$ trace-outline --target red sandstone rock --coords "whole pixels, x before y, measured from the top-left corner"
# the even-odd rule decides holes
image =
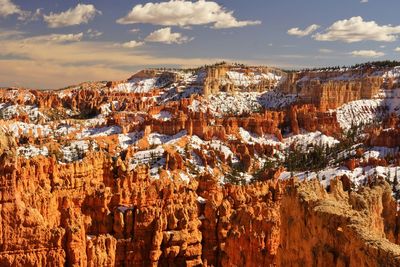
[[[147,164],[131,167],[133,152],[150,147],[149,137],[151,133],[174,135],[185,130],[189,136],[196,135],[206,141],[218,139],[226,144],[248,173],[252,174],[261,168],[255,158],[256,154],[272,157],[276,146],[261,144],[247,144],[242,142],[239,132],[240,127],[258,135],[272,134],[283,141],[282,130],[289,125],[294,134],[306,131],[320,131],[328,135],[340,135],[341,131],[335,113],[325,111],[350,101],[372,97],[380,86],[395,87],[395,80],[390,80],[383,84],[382,78],[369,77],[352,81],[336,81],[328,80],[339,73],[305,73],[289,75],[283,87],[286,92],[300,94],[304,102],[279,111],[268,110],[239,117],[230,116],[216,117],[210,112],[193,112],[189,107],[198,96],[162,103],[155,100],[162,93],[159,88],[147,93],[112,92],[118,83],[87,83],[58,92],[13,89],[0,91],[0,101],[23,105],[36,105],[43,112],[74,125],[79,118],[65,116],[67,108],[84,118],[99,115],[102,105],[109,104],[109,115],[96,126],[120,126],[123,134],[144,131],[135,148],[119,151],[119,135],[93,137],[101,152],[88,152],[82,160],[71,163],[59,163],[55,154],[60,148],[59,140],[52,140],[40,129],[35,132],[31,129],[24,135],[20,129],[18,141],[0,131],[0,266],[245,266],[362,266],[399,266],[399,234],[397,230],[400,220],[389,187],[370,178],[370,186],[355,193],[348,177],[341,177],[343,189],[339,181],[332,181],[329,193],[315,182],[278,181],[282,168],[275,170],[266,169],[260,176],[259,181],[244,185],[221,184],[217,177],[225,171],[229,172],[233,156],[226,157],[222,151],[203,144],[185,159],[174,146],[163,145],[165,165],[159,169],[159,180],[151,178]],[[220,82],[231,68],[223,65],[206,68],[205,82],[198,82],[205,94],[243,90],[228,82]],[[392,115],[385,123],[391,130],[371,129],[368,145],[395,147],[399,145],[398,118]],[[25,142],[30,145],[45,144],[53,156],[28,159],[16,156],[16,146]],[[197,156],[206,168],[211,168],[213,174],[203,174],[188,183],[179,177],[186,169],[187,160]],[[148,70],[136,74],[131,78],[150,78],[159,75],[172,82],[178,80],[177,73]],[[366,162],[355,159],[348,160],[347,167],[351,170],[359,166],[387,166],[386,159],[370,159]],[[245,90],[258,92],[274,87],[274,81],[265,80]],[[0,120],[2,126],[17,120],[33,124],[28,114],[20,114],[9,121]],[[321,81],[309,81],[297,88],[296,82],[306,75],[321,78]],[[155,118],[162,110],[172,115],[167,121]],[[246,73],[252,70],[238,67],[234,71]],[[73,139],[74,133],[65,135],[65,140]],[[364,151],[357,151],[356,156],[361,156]],[[262,72],[264,68],[254,68]]]

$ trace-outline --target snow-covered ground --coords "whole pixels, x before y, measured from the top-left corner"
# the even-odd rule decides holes
[[[101,114],[106,116],[112,113],[112,106],[116,109],[118,109],[120,105],[118,101],[112,101],[111,103],[107,103],[100,106],[100,110]]]
[[[241,127],[239,129],[240,138],[241,137],[243,142],[250,144],[258,143],[262,144],[275,145],[282,145],[282,143],[275,137],[277,136],[267,134],[263,136],[260,136],[254,133],[248,131]]]
[[[22,97],[23,101],[27,102],[25,101],[34,100],[36,96],[27,90],[13,89],[8,89],[3,92],[5,97],[9,98],[10,99],[17,99]]]
[[[194,84],[192,83],[198,84],[203,83],[207,73],[203,70],[200,70],[196,71],[171,71],[176,74],[181,78],[182,84],[187,85]]]
[[[375,71],[371,74],[370,72],[365,72],[360,69],[356,69],[342,68],[338,70],[335,70],[331,72],[325,72],[328,74],[326,78],[322,76],[318,76],[316,77],[312,75],[306,75],[298,81],[300,84],[306,82],[313,80],[318,80],[347,81],[354,80],[369,76],[373,76],[383,77],[385,80],[389,78],[394,80],[395,83],[400,76],[400,65],[395,67],[386,69],[387,70],[379,70]],[[323,72],[323,70],[315,72]]]
[[[268,80],[272,81],[275,85],[280,81],[282,77],[270,72],[268,73],[256,72],[246,73],[232,70],[226,73],[228,77],[228,81],[232,82],[235,86],[246,87],[259,84],[263,81]]]
[[[222,92],[215,95],[209,96],[208,101],[204,103],[203,108],[202,106],[201,111],[207,111],[207,107],[214,115],[218,116],[227,115],[225,114],[237,115],[245,113],[249,113],[259,111],[263,108],[262,107],[257,98],[258,94],[254,93],[228,93]]]
[[[255,92],[239,92],[231,93],[221,92],[217,94],[211,95],[204,101],[194,100],[189,108],[193,111],[200,112],[206,112],[206,110],[210,110],[215,116],[220,117],[227,115],[239,115],[247,113],[260,112],[263,108],[270,109],[277,109],[284,108],[297,101],[297,97],[294,95],[284,95],[275,91],[270,91],[261,93]]]
[[[103,136],[108,136],[121,133],[122,130],[121,127],[117,126],[108,126],[110,127],[93,128],[89,129],[85,129],[77,135],[78,140],[79,139],[91,137],[91,138]]]
[[[161,111],[160,113],[153,115],[153,118],[164,121],[168,121],[169,120],[173,118],[171,117],[173,117],[171,113],[167,111]]]
[[[359,167],[351,171],[345,167],[335,167],[333,168],[329,167],[325,169],[318,172],[284,172],[280,175],[279,179],[288,179],[292,177],[296,177],[301,180],[318,178],[325,187],[329,185],[331,179],[345,175],[350,178],[352,182],[356,185],[356,187],[362,186],[366,182],[368,177],[377,177],[386,178],[393,182],[397,172],[397,177],[400,178],[400,167],[396,167],[392,166],[386,167],[380,166],[374,167],[369,166],[365,167]]]
[[[147,93],[151,91],[152,89],[156,87],[157,79],[155,78],[142,79],[138,78],[134,78],[125,83],[122,83],[116,86],[113,90],[117,91],[133,93]]]
[[[330,136],[325,135],[318,131],[314,132],[308,132],[296,135],[291,135],[284,139],[284,143],[288,145],[295,144],[300,147],[304,150],[306,150],[309,145],[316,145],[332,147],[340,142],[334,138]]]
[[[58,97],[62,99],[62,98],[67,97],[71,98],[73,96],[73,92],[71,91],[67,91],[63,90],[59,92],[57,92]]]
[[[56,130],[54,132],[56,137],[57,136],[65,136],[69,134],[73,133],[79,130],[79,129],[74,126],[66,124],[60,124]]]
[[[128,168],[130,171],[136,168],[136,166],[140,165],[141,164],[148,164],[150,168],[150,174],[154,180],[159,178],[159,169],[166,165],[166,160],[164,156],[164,149],[160,146],[157,147],[157,148],[146,150],[136,152],[130,160],[130,162]]]
[[[28,115],[29,119],[33,122],[37,122],[40,119],[47,120],[48,118],[43,113],[39,111],[39,108],[35,106],[25,105],[12,105],[5,103],[0,103],[0,119],[9,120],[14,118],[20,115]]]
[[[180,83],[173,83],[169,85],[172,81],[167,77],[160,76],[156,76],[151,78],[133,78],[124,83],[122,83],[113,88],[112,90],[116,91],[132,93],[147,93],[156,88],[160,89],[168,85],[170,89],[180,89],[177,87],[182,86],[187,89],[189,89],[191,84],[199,84],[203,82],[206,74],[204,71],[200,71],[196,72],[192,71],[178,71],[170,70],[169,73],[177,76]]]
[[[204,142],[204,143],[210,146],[212,149],[217,150],[222,152],[226,158],[231,157],[233,160],[233,162],[238,161],[237,157],[235,155],[228,146],[225,145],[222,141],[218,140],[210,140],[212,141]]]
[[[61,150],[63,156],[63,160],[66,162],[71,162],[75,161],[80,160],[82,159],[84,154],[90,150],[90,146],[91,146],[91,150],[96,149],[97,145],[93,140],[89,141],[81,140],[77,140],[79,141],[73,141],[69,144],[62,147]]]
[[[203,88],[199,86],[191,86],[182,88],[172,87],[168,89],[163,93],[162,93],[158,99],[160,103],[165,103],[171,101],[177,101],[181,99],[188,98],[192,95],[198,95],[202,94],[203,90]]]
[[[171,135],[167,135],[156,133],[152,133],[147,137],[150,145],[159,145],[164,144],[173,143],[177,141],[181,138],[187,135],[187,132],[185,131],[181,131],[175,135],[169,136]]]
[[[143,131],[139,132],[133,132],[125,134],[120,134],[118,135],[119,145],[122,149],[126,149],[130,146],[135,144],[143,137],[144,133]]]
[[[386,115],[393,113],[400,115],[400,89],[394,89],[392,90],[381,90],[379,94],[372,99],[367,99],[352,101],[343,105],[336,110],[337,116],[338,121],[342,129],[349,129],[353,125],[367,124],[371,123],[375,121],[380,121]]]
[[[332,147],[340,142],[334,138],[330,136],[325,135],[318,131],[314,132],[307,132],[303,131],[303,133],[296,135],[291,134],[285,137],[281,143],[274,135],[268,135],[260,136],[254,133],[248,131],[241,127],[240,126],[239,133],[243,142],[251,144],[257,143],[262,144],[274,145],[274,146],[278,145],[282,150],[292,145],[292,144],[296,144],[300,148],[306,150],[308,146],[313,145],[318,145]]]
[[[397,66],[393,68],[386,71],[376,71],[374,74],[374,76],[380,76],[386,79],[391,78],[389,79],[394,79],[394,82],[398,82],[398,80],[400,77],[400,66]]]
[[[258,98],[259,102],[264,108],[269,109],[278,109],[285,108],[298,101],[298,97],[296,95],[292,94],[283,94],[278,91],[272,90],[274,91],[268,91],[261,94]]]
[[[102,114],[99,115],[95,117],[90,119],[86,119],[83,124],[86,127],[96,127],[101,125],[105,125],[107,121],[106,122],[106,117]]]
[[[39,156],[39,155],[48,156],[48,151],[47,147],[43,146],[40,148],[36,147],[32,145],[27,145],[29,146],[24,146],[18,147],[17,151],[17,155],[24,156],[22,157],[29,158]]]
[[[367,160],[370,158],[384,158],[388,156],[393,156],[395,155],[399,152],[399,148],[378,147],[377,147],[375,147],[377,146],[369,148],[367,151],[364,152],[363,157],[366,161]]]
[[[21,132],[24,135],[28,135],[31,133],[36,138],[40,136],[41,137],[45,137],[53,135],[53,132],[49,125],[34,124],[30,124],[17,121],[19,122],[14,122],[5,126],[7,130],[11,132],[15,137],[19,137]]]
[[[350,129],[353,125],[368,124],[378,119],[381,119],[383,114],[382,109],[383,99],[369,99],[367,100],[359,100],[350,102],[342,106],[336,110],[337,114],[337,119],[342,129],[346,129],[346,130]]]

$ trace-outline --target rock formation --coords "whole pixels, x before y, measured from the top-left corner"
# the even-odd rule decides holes
[[[273,89],[285,74],[281,71],[277,69],[264,67],[247,67],[233,66],[226,64],[219,64],[221,65],[210,66],[205,69],[204,88],[203,92],[206,96],[220,92],[250,91],[260,92]],[[273,73],[274,77],[269,76],[266,74],[270,74]],[[265,76],[261,75],[265,74]]]
[[[162,178],[151,182],[146,167],[140,168],[131,173],[123,172],[121,165],[113,167],[111,159],[101,154],[92,154],[82,162],[64,165],[57,164],[53,159],[38,158],[33,160],[19,160],[12,174],[15,184],[12,194],[14,198],[8,197],[1,203],[1,234],[2,242],[0,262],[3,266],[20,265],[48,265],[91,266],[105,265],[112,266],[128,265],[133,266],[181,265],[194,266],[250,266],[269,265],[288,266],[320,265],[337,266],[343,265],[395,266],[399,264],[400,247],[394,244],[397,240],[397,212],[388,185],[384,183],[375,185],[357,192],[344,192],[340,180],[333,180],[328,194],[317,181],[302,183],[271,180],[245,186],[221,185],[209,175],[189,184]]]
[[[400,247],[398,202],[400,189],[397,175],[400,158],[397,148],[400,144],[396,89],[399,85],[395,75],[383,75],[388,69],[364,68],[286,73],[274,68],[218,64],[190,70],[156,69],[140,71],[125,81],[84,83],[54,91],[11,88],[0,91],[0,266],[400,266]],[[370,111],[380,110],[379,116]],[[359,118],[354,125],[350,120]]]
[[[398,256],[400,246],[396,245],[393,232],[396,228],[395,220],[397,212],[391,196],[390,187],[385,183],[366,188],[360,192],[344,192],[340,179],[331,183],[331,192],[327,193],[317,181],[304,184],[295,184],[287,188],[287,194],[283,194],[281,210],[281,229],[278,265],[283,266],[399,266]]]
[[[378,93],[383,86],[385,81],[383,77],[373,76],[368,71],[362,70],[351,70],[349,71],[327,71],[323,72],[319,71],[311,72],[313,71],[297,72],[289,73],[288,76],[280,86],[283,92],[291,94],[299,95],[302,101],[306,103],[310,103],[315,105],[323,111],[330,109],[335,109],[342,105],[351,101],[362,99],[370,99]]]

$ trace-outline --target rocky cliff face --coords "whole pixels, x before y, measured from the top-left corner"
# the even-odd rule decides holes
[[[207,96],[221,92],[250,91],[260,92],[273,89],[285,75],[285,73],[277,69],[264,67],[248,67],[232,66],[225,64],[214,66],[205,68],[204,89],[203,93]]]
[[[324,190],[319,183],[315,181],[307,184],[297,184],[286,188],[286,192],[283,196],[281,210],[281,226],[280,245],[278,260],[278,266],[396,266],[400,264],[398,257],[400,247],[394,243],[393,232],[397,228],[395,221],[397,211],[391,195],[390,187],[386,184],[376,185],[358,192],[347,192],[343,191],[342,183],[338,180],[332,181],[329,194]]]
[[[292,105],[288,114],[288,118],[290,122],[291,129],[294,134],[299,134],[301,129],[312,132],[319,131],[326,134],[330,136],[334,136],[340,134],[342,131],[339,124],[335,113],[330,113],[322,112],[315,106],[311,104],[306,104],[302,105]]]
[[[242,264],[247,261],[272,263],[277,247],[273,240],[279,234],[279,222],[277,210],[279,203],[278,193],[272,184],[267,183],[254,185],[248,188],[234,187],[222,188],[211,177],[200,180],[200,186],[195,182],[188,184],[163,178],[157,181],[151,181],[146,168],[140,168],[129,174],[123,171],[122,165],[112,168],[112,161],[103,154],[92,154],[80,163],[61,165],[55,163],[53,159],[40,158],[18,162],[12,174],[14,186],[2,202],[1,209],[2,216],[1,229],[2,246],[0,256],[0,262],[3,266],[20,265],[44,265],[95,266],[104,265],[113,266],[128,265],[132,266],[185,265],[189,266]],[[257,250],[247,237],[252,233],[257,234],[264,233],[256,239]],[[236,241],[243,245],[241,257],[237,253]]]
[[[335,109],[349,102],[362,99],[370,99],[376,95],[383,86],[392,88],[396,88],[396,85],[385,83],[384,77],[374,75],[369,70],[350,70],[346,71],[318,71],[314,72],[310,71],[302,72],[289,73],[288,76],[281,85],[281,89],[286,93],[299,95],[304,103],[311,103],[317,106],[322,110]]]
[[[399,255],[399,218],[397,210],[399,195],[398,173],[400,161],[398,133],[400,112],[398,86],[399,68],[302,72],[287,74],[272,68],[221,64],[192,70],[169,70],[157,69],[140,71],[125,81],[85,83],[55,91],[42,91],[11,88],[0,91],[0,266],[291,266],[397,266]]]
[[[281,193],[280,186],[273,181],[259,183],[249,186],[244,187],[240,186],[231,186],[221,187],[209,178],[203,177],[199,184],[198,194],[206,199],[201,211],[202,223],[203,245],[203,264],[207,266],[257,266],[261,265],[268,266],[274,264],[279,244],[278,241],[280,230],[280,224],[279,211]]]
[[[158,180],[151,180],[146,167],[137,168],[134,172],[126,172],[123,161],[117,164],[103,154],[92,154],[79,163],[62,165],[55,163],[54,159],[19,160],[12,174],[14,186],[1,203],[1,235],[2,241],[0,263],[4,266],[20,265],[117,266],[125,265],[136,266],[258,266],[262,265],[293,266],[340,266],[344,265],[395,266],[399,264],[400,247],[394,244],[397,240],[397,211],[387,184],[379,184],[358,192],[345,192],[339,181],[333,181],[328,194],[317,181],[302,183],[287,183],[271,180],[244,186],[221,185],[211,176],[204,176],[188,184],[162,177]]]
[[[370,137],[368,141],[368,144],[374,146],[378,146],[394,148],[399,146],[400,144],[399,130],[396,126],[396,128],[392,128],[382,129],[380,128],[371,130],[370,135]]]

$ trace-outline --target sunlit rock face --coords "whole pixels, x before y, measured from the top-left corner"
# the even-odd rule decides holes
[[[374,98],[378,94],[381,89],[394,89],[399,88],[399,80],[398,80],[400,69],[396,67],[394,68],[376,68],[370,66],[368,67],[346,68],[322,71],[321,70],[297,72],[289,73],[287,77],[281,85],[282,91],[286,93],[295,94],[299,95],[304,101],[313,103],[323,110],[335,109],[349,102],[357,100]]]
[[[91,82],[56,90],[43,91],[19,88],[3,88],[0,92],[0,266],[309,266],[399,266],[398,206],[399,194],[398,175],[400,159],[398,134],[400,105],[399,68],[379,65],[358,66],[354,68],[289,72],[267,67],[251,67],[224,63],[195,69],[154,69],[141,71],[124,81]]]

